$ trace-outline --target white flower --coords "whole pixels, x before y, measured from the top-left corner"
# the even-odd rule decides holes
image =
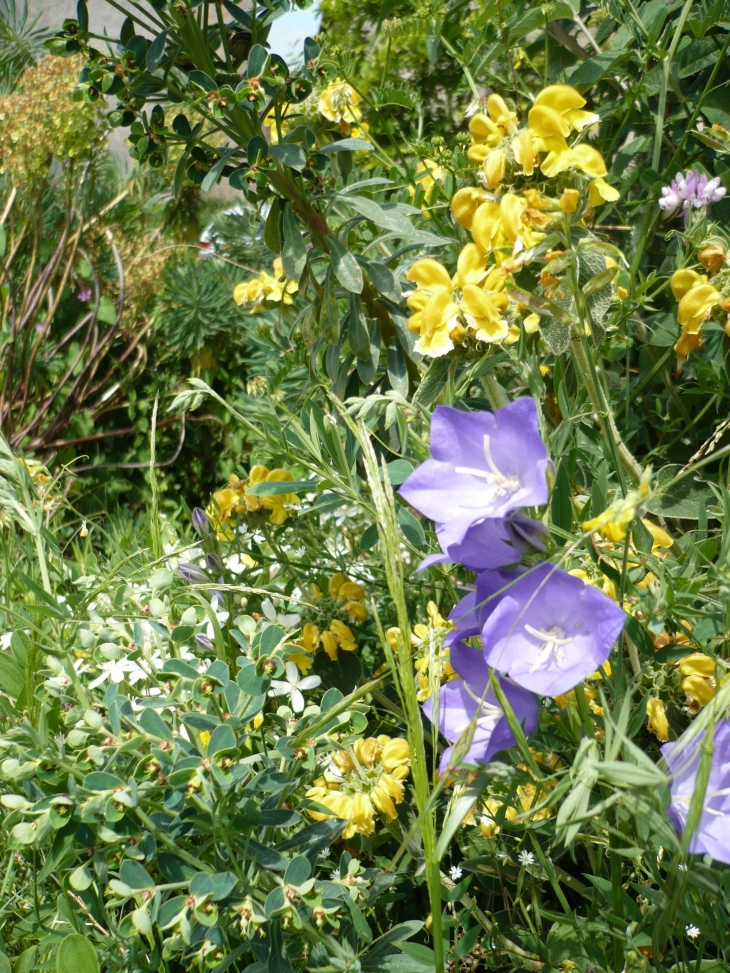
[[[126,679],[129,683],[133,685],[142,679],[147,677],[147,673],[135,662],[127,658],[123,657],[116,660],[111,660],[98,665],[101,674],[89,683],[89,689],[95,688],[109,679],[114,683],[120,683]]]
[[[534,865],[536,861],[534,854],[531,852],[522,850],[518,856],[518,860],[523,867],[526,867]]]
[[[301,616],[297,614],[278,613],[273,603],[269,599],[265,599],[262,603],[262,611],[267,621],[261,623],[262,630],[272,624],[277,624],[285,628],[293,628],[299,625],[301,620]]]
[[[255,562],[249,555],[236,553],[224,558],[224,563],[227,569],[232,573],[237,576],[250,569]]]
[[[307,676],[301,679],[299,671],[294,663],[288,661],[285,666],[286,680],[272,680],[269,696],[279,696],[286,695],[290,697],[291,706],[295,713],[303,711],[305,703],[302,691],[317,688],[321,682],[320,676]]]
[[[330,877],[332,881],[336,882],[340,880],[340,874],[339,870],[336,870],[331,873]]]
[[[463,870],[459,866],[453,865],[450,869],[449,874],[452,881],[457,882],[462,878],[463,874]]]
[[[324,858],[328,858],[329,857],[331,852],[330,847],[325,847],[319,852],[318,857]]]
[[[685,928],[685,933],[689,939],[694,940],[698,938],[702,934],[699,928],[689,923]]]

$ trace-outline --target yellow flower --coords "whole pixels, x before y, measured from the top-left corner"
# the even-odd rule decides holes
[[[408,272],[408,278],[417,283],[417,290],[408,295],[408,305],[414,313],[408,320],[408,327],[420,337],[414,348],[420,353],[437,358],[453,349],[455,340],[462,340],[467,326],[473,330],[477,339],[488,342],[504,341],[510,331],[502,313],[510,303],[506,293],[484,289],[488,282],[495,287],[505,286],[494,274],[487,281],[486,256],[473,243],[464,248],[459,257],[456,273],[452,280],[444,267],[433,258],[424,258],[415,262]]]
[[[330,630],[320,633],[321,642],[325,652],[332,661],[336,661],[338,654],[338,643],[334,634]]]
[[[320,94],[318,101],[318,111],[327,119],[332,122],[348,126],[362,123],[362,115],[358,107],[362,97],[347,83],[338,78],[335,82],[326,87]]]
[[[442,183],[446,176],[446,171],[437,163],[430,159],[425,159],[418,163],[415,175],[415,181],[416,187],[422,187],[426,202],[428,202],[432,190],[436,182]],[[428,204],[421,207],[421,211],[426,218],[430,218]],[[409,192],[412,200],[417,192],[415,187],[409,184]]]
[[[260,302],[264,296],[264,286],[261,278],[256,278],[240,283],[235,288],[233,294],[235,303],[240,306],[247,306]]]
[[[270,523],[283,524],[289,515],[286,506],[298,505],[299,499],[295,493],[266,497],[258,497],[247,492],[252,486],[265,481],[271,482],[290,481],[294,479],[289,472],[281,469],[270,471],[266,466],[256,465],[252,467],[247,482],[232,474],[227,487],[213,494],[213,501],[208,508],[207,512],[222,537],[228,537],[229,533],[224,530],[236,515],[263,509],[270,510]]]
[[[298,281],[285,279],[281,257],[276,257],[273,266],[274,275],[268,279],[268,287],[266,299],[275,302],[282,302],[288,305],[292,304],[296,293],[298,289]]]
[[[294,492],[261,498],[263,508],[271,511],[269,519],[271,523],[278,525],[284,524],[289,515],[286,506],[295,506],[299,504],[299,498]],[[276,469],[267,473],[264,479],[268,482],[292,481],[293,477],[288,471],[281,469]]]
[[[368,617],[368,609],[360,602],[352,600],[346,603],[344,607],[353,620],[357,622],[364,622]]]
[[[347,839],[356,833],[370,835],[375,829],[375,816],[380,815],[390,822],[397,817],[396,805],[403,801],[405,794],[403,782],[409,773],[410,755],[407,740],[382,735],[377,737],[357,740],[351,750],[334,753],[330,766],[307,792],[306,797],[324,806],[331,814],[307,810],[307,814],[316,820],[322,820],[334,815],[349,822],[342,836]]]
[[[211,738],[211,733],[208,731],[201,731],[199,734],[199,739],[202,746],[206,751]]]
[[[336,572],[330,579],[328,585],[329,596],[336,597],[342,585],[349,582],[347,576],[340,572]]]
[[[671,537],[667,532],[657,525],[646,519],[643,519],[642,522],[652,536],[652,553],[657,553],[666,548],[671,548],[673,541]]]
[[[347,580],[338,587],[337,594],[338,598],[347,601],[355,600],[362,601],[366,598],[366,592],[363,586],[358,583]]]
[[[627,529],[636,514],[637,509],[644,501],[648,495],[651,469],[647,468],[642,474],[638,489],[629,491],[626,496],[613,501],[605,511],[597,516],[584,522],[583,527],[588,531],[598,531],[604,538],[614,543],[621,541],[626,537]]]
[[[678,311],[678,319],[683,331],[693,334],[698,334],[711,309],[719,303],[721,299],[720,294],[710,283],[694,285],[680,300]]]
[[[490,189],[496,189],[503,180],[505,175],[506,167],[506,157],[503,148],[495,148],[490,151],[484,160],[482,167],[482,179],[485,186]]]
[[[288,661],[294,662],[298,670],[303,674],[305,674],[313,667],[314,661],[312,657],[306,653],[288,653],[287,656]]]
[[[454,217],[459,223],[467,229],[471,229],[474,216],[477,210],[488,197],[485,191],[476,187],[463,187],[454,194],[451,206]]]
[[[544,233],[536,231],[530,224],[532,214],[528,212],[528,200],[513,193],[505,193],[501,198],[499,203],[488,201],[483,202],[474,213],[471,228],[473,238],[478,247],[486,254],[498,249],[514,249],[516,245],[520,249],[532,247],[544,237]]]
[[[528,115],[529,126],[532,133],[541,138],[565,138],[573,131],[581,132],[585,127],[598,123],[599,118],[597,114],[581,110],[586,102],[576,89],[566,85],[553,85],[545,88],[538,94]]]
[[[312,623],[305,623],[302,630],[302,634],[299,642],[309,653],[314,653],[319,646],[320,642],[320,635],[318,627]]]
[[[479,112],[473,116],[469,126],[473,141],[467,153],[468,157],[473,161],[479,163],[484,162],[489,150],[495,147],[504,138],[514,134],[517,130],[516,114],[510,110],[502,98],[498,95],[492,93],[487,100],[487,114]]]
[[[539,144],[533,138],[529,128],[520,130],[512,140],[511,145],[514,158],[518,165],[521,166],[521,174],[527,176],[532,176],[534,172],[534,168],[539,156]]]
[[[355,651],[358,646],[353,633],[349,627],[338,619],[333,619],[330,624],[330,631],[334,636],[340,648],[346,651]]]
[[[680,660],[679,671],[683,677],[681,686],[689,701],[689,708],[691,713],[695,713],[709,703],[714,697],[717,689],[716,680],[716,667],[715,660],[701,653],[694,653]],[[721,684],[725,681],[723,677]]]
[[[658,698],[653,697],[647,701],[647,707],[648,729],[662,742],[667,742],[669,738],[669,726],[665,710],[664,703]]]

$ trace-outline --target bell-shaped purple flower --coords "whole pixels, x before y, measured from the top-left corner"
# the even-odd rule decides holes
[[[436,532],[444,553],[428,555],[419,565],[418,571],[437,563],[460,563],[467,569],[478,572],[506,567],[519,561],[522,553],[544,553],[546,538],[550,535],[547,526],[526,516],[519,511],[514,511],[504,518],[498,519],[491,518],[479,521],[468,528],[462,540],[456,543],[448,544],[449,526],[436,523]]]
[[[547,470],[551,465],[539,433],[536,402],[530,398],[521,398],[494,413],[484,412],[467,413],[450,407],[438,407],[433,414],[430,445],[432,457],[417,468],[400,488],[400,493],[409,504],[440,525],[439,541],[444,551],[463,540],[469,527],[488,518],[501,518],[520,507],[544,504],[548,497]]]
[[[519,685],[541,695],[554,696],[567,692],[602,665],[608,659],[612,647],[622,630],[625,618],[623,610],[603,593],[551,564],[545,563],[523,574],[504,594],[486,620],[482,630],[482,643],[487,664],[506,674]]]
[[[691,841],[690,852],[698,854],[707,854],[717,861],[730,865],[730,720],[724,719],[715,726],[713,741],[714,749],[702,816]],[[704,732],[692,738],[685,734],[676,741],[665,744],[660,748],[672,774],[671,789],[671,802],[667,814],[682,834],[686,824],[700,760],[700,746],[705,736]]]
[[[515,739],[490,683],[490,668],[486,665],[482,652],[458,641],[451,647],[450,662],[460,678],[449,681],[440,687],[437,714],[432,699],[427,700],[422,708],[429,719],[437,718],[439,731],[452,745],[445,750],[440,763],[440,773],[445,772],[450,763],[454,744],[465,734],[474,720],[474,732],[470,747],[460,762],[471,765],[489,762],[496,753],[515,745]],[[525,733],[529,734],[536,728],[538,720],[538,705],[534,696],[508,680],[501,678],[500,685]]]

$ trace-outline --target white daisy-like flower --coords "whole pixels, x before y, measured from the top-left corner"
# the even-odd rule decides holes
[[[330,855],[331,851],[329,846],[320,850],[318,857],[324,858],[328,858]]]
[[[335,882],[340,880],[340,874],[339,870],[334,870],[330,875],[330,879]]]
[[[692,924],[688,924],[685,928],[686,935],[689,939],[694,940],[698,938],[701,934],[700,929]]]
[[[524,867],[533,866],[536,862],[535,856],[532,852],[523,850],[519,853],[518,858],[519,863]]]
[[[449,874],[452,881],[457,882],[462,878],[463,874],[463,870],[459,866],[453,865],[450,869]]]
[[[306,676],[302,678],[295,663],[288,661],[285,665],[286,680],[272,680],[271,687],[269,691],[269,696],[289,696],[292,710],[296,712],[303,712],[305,702],[302,691],[317,688],[321,683],[321,678],[317,676]]]

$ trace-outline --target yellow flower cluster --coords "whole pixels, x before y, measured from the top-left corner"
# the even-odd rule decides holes
[[[212,501],[207,510],[208,514],[222,539],[231,537],[230,528],[235,522],[236,516],[242,516],[262,510],[270,511],[269,521],[277,526],[283,524],[289,516],[288,508],[299,504],[299,497],[293,493],[282,494],[271,496],[255,496],[248,492],[254,485],[265,482],[293,481],[293,477],[288,471],[281,469],[270,470],[262,465],[256,465],[251,468],[248,478],[243,480],[233,473],[229,478],[227,486],[213,494]]]
[[[502,830],[496,820],[501,810],[504,806],[504,820],[509,823],[522,823],[518,819],[523,815],[533,821],[543,820],[551,816],[553,812],[550,808],[541,808],[530,815],[531,810],[546,799],[548,791],[534,783],[530,782],[518,786],[516,791],[520,809],[512,805],[505,806],[503,802],[493,798],[487,798],[483,803],[479,820],[479,827],[484,838],[492,839]],[[538,764],[553,773],[564,765],[556,754],[538,752],[531,749],[530,752]],[[547,781],[547,788],[555,787],[557,781]],[[528,771],[526,764],[518,764],[519,770]]]
[[[46,177],[54,157],[62,162],[86,158],[104,145],[106,133],[101,107],[73,101],[72,95],[83,61],[81,57],[65,58],[46,57],[26,70],[16,91],[0,99],[0,172],[5,173],[22,189],[29,189],[37,179]]]
[[[437,606],[433,601],[428,601],[427,612],[429,620],[427,624],[418,623],[414,626],[412,636],[417,656],[414,665],[417,675],[418,684],[417,697],[419,701],[423,702],[430,697],[434,687],[456,678],[457,674],[450,665],[449,650],[443,647],[443,637],[453,628],[453,624],[441,616]]]
[[[332,661],[337,660],[339,650],[354,651],[358,648],[356,637],[351,628],[341,618],[331,617],[326,628],[322,628],[313,622],[306,622],[303,627],[301,636],[297,643],[305,649],[305,653],[294,653],[287,656],[302,672],[309,671],[313,662],[313,657],[319,648],[323,649]],[[368,593],[361,584],[352,581],[342,573],[338,572],[331,577],[328,584],[328,608],[332,613],[337,612],[346,613],[353,622],[364,622],[368,616],[368,610],[363,603]],[[317,584],[310,585],[312,599],[318,603],[326,597]]]
[[[708,283],[708,277],[688,268],[675,271],[670,282],[673,294],[678,303],[678,320],[683,332],[674,347],[680,359],[686,358],[692,350],[699,348],[702,344],[701,331],[702,326],[716,306],[724,304],[723,295],[712,284]]]
[[[413,314],[408,321],[409,328],[418,335],[416,350],[429,357],[441,357],[469,339],[489,343],[511,343],[520,337],[520,309],[505,291],[511,277],[529,258],[531,249],[544,238],[547,227],[579,209],[581,191],[567,186],[558,199],[546,196],[536,188],[500,193],[501,187],[508,174],[532,177],[538,170],[550,180],[567,170],[576,170],[590,176],[587,206],[618,199],[618,192],[605,181],[606,165],[598,150],[580,142],[569,146],[567,137],[598,123],[598,115],[582,110],[586,100],[574,89],[565,85],[552,85],[540,92],[530,110],[527,128],[519,129],[516,115],[498,94],[488,97],[486,111],[475,114],[469,123],[472,140],[467,157],[481,165],[479,176],[483,187],[464,186],[453,195],[452,210],[455,220],[471,232],[473,242],[462,249],[453,278],[439,262],[429,257],[415,262],[407,275],[417,286],[406,298]],[[523,325],[528,332],[536,330],[535,315],[526,315]]]
[[[284,273],[281,257],[276,257],[273,263],[273,275],[262,270],[258,276],[237,285],[232,294],[237,305],[247,307],[253,304],[252,313],[258,309],[265,301],[291,305],[298,288],[298,281],[287,279]]]
[[[375,829],[375,816],[380,815],[389,823],[397,817],[396,805],[404,801],[404,781],[408,776],[410,765],[409,745],[405,739],[382,735],[356,741],[352,748],[335,753],[326,771],[306,793],[306,798],[316,802],[330,810],[331,814],[310,810],[306,811],[314,820],[323,820],[333,815],[349,822],[342,836],[347,839],[356,833],[371,835]]]
[[[481,165],[480,179],[488,189],[497,189],[504,179],[511,160],[521,168],[515,173],[528,177],[534,174],[538,165],[542,174],[550,179],[571,168],[590,176],[588,206],[598,206],[604,201],[616,201],[619,193],[605,181],[607,170],[601,153],[582,142],[570,146],[566,139],[573,133],[580,133],[598,123],[599,115],[582,110],[586,102],[579,92],[567,85],[550,85],[538,94],[528,114],[528,127],[518,130],[516,113],[511,111],[499,95],[492,94],[487,101],[487,112],[474,115],[469,126],[473,142],[467,153],[470,159]]]
[[[687,698],[688,707],[690,714],[694,715],[714,698],[717,690],[716,675],[716,664],[714,659],[701,653],[692,653],[679,661],[679,672],[682,678],[681,687]],[[723,677],[721,684],[725,681]]]

